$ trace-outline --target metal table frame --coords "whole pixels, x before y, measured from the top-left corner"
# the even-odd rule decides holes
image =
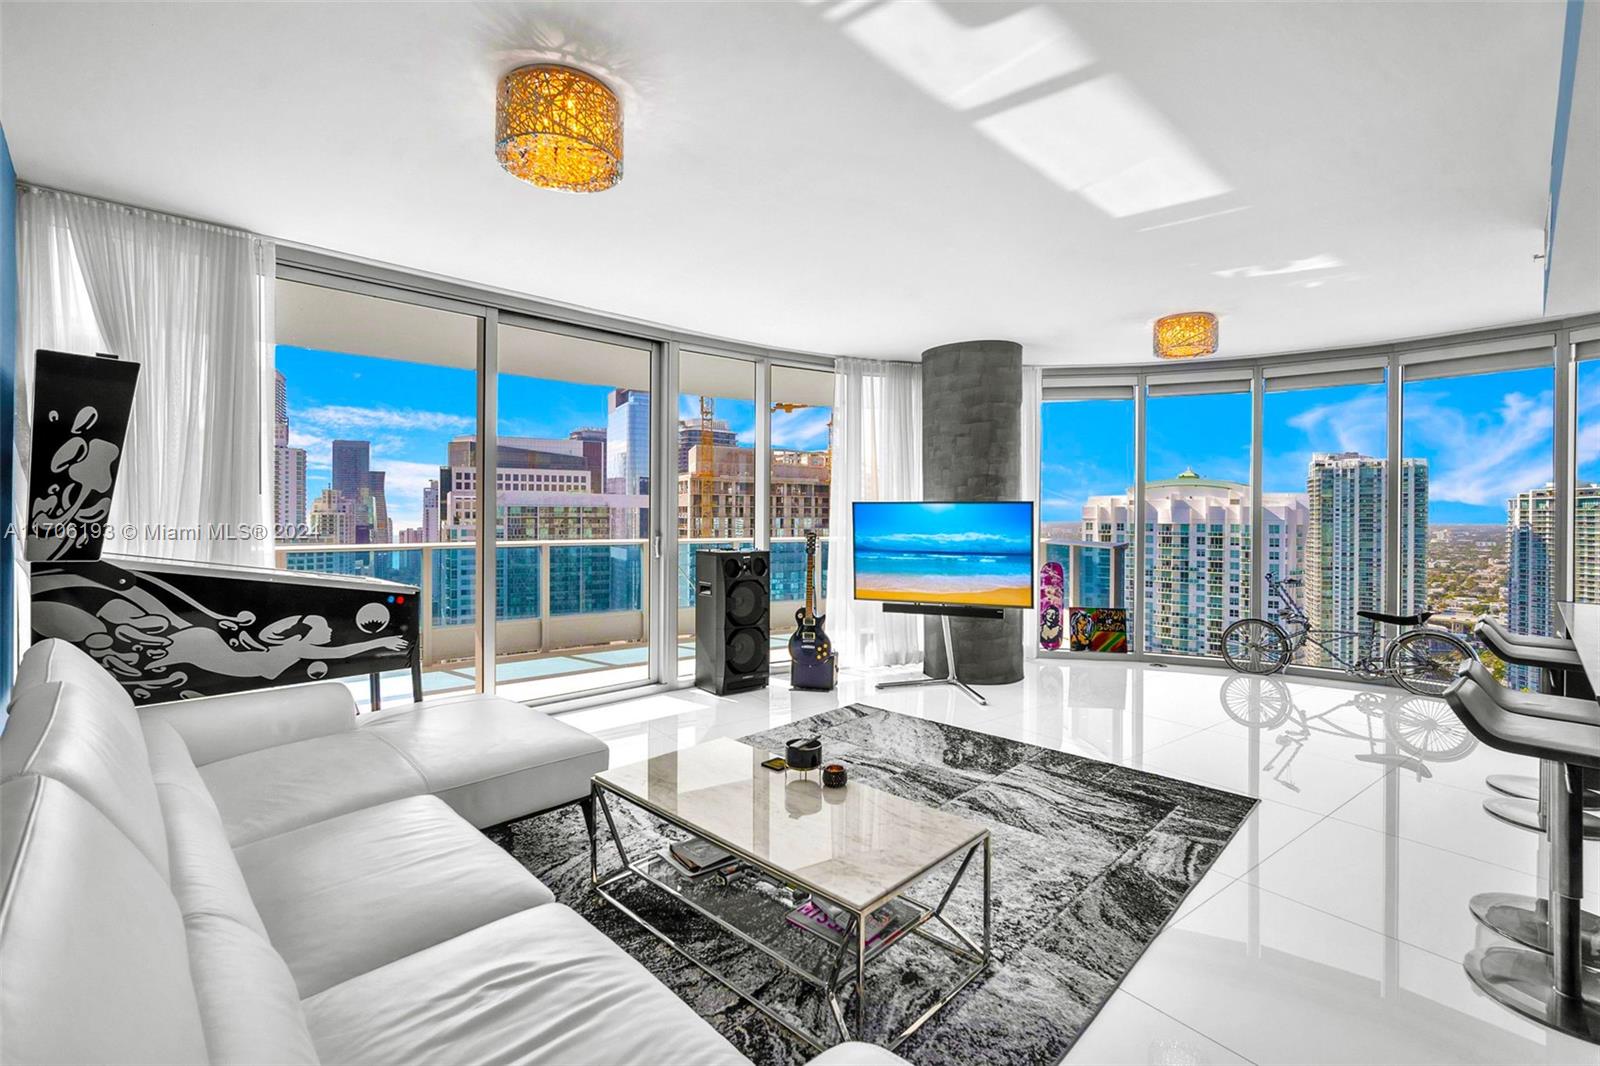
[[[992,848],[990,832],[930,862],[917,874],[862,908],[849,907],[821,890],[668,813],[594,779],[591,786],[591,802],[601,812],[623,868],[600,875],[598,827],[589,823],[591,887],[605,900],[785,1029],[819,1051],[828,1046],[735,984],[632,909],[615,894],[612,887],[633,877],[651,884],[781,965],[785,970],[823,993],[841,1042],[855,1039],[866,1027],[866,965],[906,934],[915,934],[968,964],[951,986],[886,1045],[891,1050],[899,1046],[987,969],[992,958]],[[606,800],[607,792],[691,834],[711,841],[775,880],[796,885],[840,908],[850,919],[826,979],[821,980],[772,948],[705,908],[650,873],[628,856]],[[983,928],[980,945],[946,918],[943,912],[981,849],[982,859]],[[881,945],[867,949],[866,917],[897,898],[922,910],[922,915]],[[923,904],[907,894],[907,890],[957,854],[963,858],[936,905]],[[854,1028],[847,1022],[843,996],[853,984],[856,992]],[[956,943],[923,927],[935,921],[956,938]]]

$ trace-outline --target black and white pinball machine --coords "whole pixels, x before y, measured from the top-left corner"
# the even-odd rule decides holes
[[[106,524],[129,423],[139,366],[110,356],[87,356],[41,350],[36,355],[26,557],[31,564],[32,639],[62,638],[85,651],[123,685],[138,705],[369,674],[373,709],[379,705],[379,675],[409,669],[413,700],[421,701],[419,588],[365,577],[102,554]]]
[[[410,670],[414,700],[421,700],[419,591],[415,586],[364,577],[158,559],[107,556],[97,561],[33,563],[31,604],[33,639],[62,638],[93,656],[140,705],[320,680],[370,675],[374,708],[378,702],[378,675],[389,671]]]

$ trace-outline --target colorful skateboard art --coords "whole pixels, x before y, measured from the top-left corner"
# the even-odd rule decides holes
[[[1057,650],[1061,647],[1063,634],[1064,572],[1060,563],[1048,562],[1040,568],[1039,635],[1039,645],[1042,650]]]
[[[1127,653],[1127,613],[1125,608],[1085,608],[1073,607],[1069,611],[1070,635],[1070,650],[1118,653]]]

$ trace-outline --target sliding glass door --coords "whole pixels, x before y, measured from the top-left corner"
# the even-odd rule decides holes
[[[472,690],[477,669],[474,635],[479,606],[472,577],[476,564],[474,542],[447,536],[438,514],[439,476],[455,440],[476,426],[480,318],[466,313],[322,285],[280,280],[276,292],[275,404],[271,438],[277,566],[311,572],[369,576],[416,585],[423,591],[419,641],[426,694]],[[381,680],[385,700],[410,700],[410,677],[402,671]],[[349,686],[359,702],[368,700],[369,686],[360,678]]]
[[[496,619],[494,644],[497,694],[530,701],[649,681],[651,488],[653,478],[652,349],[650,343],[523,320],[502,320],[498,328],[494,474]],[[446,530],[470,540],[476,528],[478,454],[474,438],[453,441],[448,477],[455,489],[442,504]]]
[[[813,562],[817,612],[822,613],[827,559],[831,478],[834,377],[832,372],[774,364],[770,371],[770,491],[769,495],[773,655],[775,661],[787,660],[787,634],[793,630],[795,614],[804,601],[807,569],[806,534],[814,532],[819,540]]]
[[[694,676],[695,598],[695,556],[698,551],[754,547],[757,525],[756,384],[759,362],[683,350],[679,360],[679,394],[676,413],[674,496],[677,510],[678,555],[676,653],[677,677],[686,679]]]

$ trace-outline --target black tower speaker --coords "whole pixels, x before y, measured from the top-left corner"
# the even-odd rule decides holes
[[[719,695],[765,687],[768,683],[769,659],[770,559],[767,551],[701,551],[696,554],[696,686]]]

